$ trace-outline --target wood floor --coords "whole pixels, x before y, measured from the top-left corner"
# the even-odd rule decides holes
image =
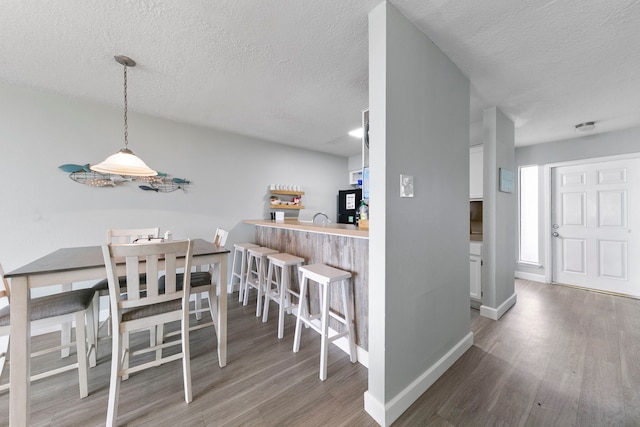
[[[395,422],[395,426],[640,426],[640,301],[564,287],[516,280],[517,304],[498,322],[479,317],[477,311],[471,310],[471,328],[475,335],[474,345],[407,411]],[[279,341],[276,336],[277,318],[273,303],[268,324],[255,317],[255,303],[244,308],[236,302],[237,295],[229,299],[228,365],[222,369],[218,367],[212,328],[195,331],[191,338],[194,399],[191,404],[184,404],[180,361],[132,375],[121,387],[119,422],[123,425],[237,426],[373,426],[377,425],[363,409],[363,394],[367,388],[367,370],[359,364],[351,364],[343,352],[333,346],[329,354],[329,377],[324,383],[317,378],[319,365],[319,337],[307,329],[304,333],[299,354],[292,353],[294,318],[286,318],[285,338]],[[76,372],[69,372],[32,384],[31,421],[33,426],[81,426],[104,425],[108,391],[110,341],[102,341],[98,366],[90,371],[90,396],[84,399],[79,398]],[[34,360],[34,371],[60,363],[58,355],[54,354]],[[8,424],[8,392],[0,393],[0,425]],[[58,340],[54,333],[33,339],[33,349]],[[142,343],[149,339],[147,333],[133,338]],[[6,368],[0,381],[9,380]]]

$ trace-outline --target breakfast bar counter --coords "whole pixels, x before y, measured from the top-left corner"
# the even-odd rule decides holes
[[[311,222],[300,221],[296,219],[285,219],[284,221],[266,220],[244,220],[245,223],[259,226],[283,229],[304,231],[331,235],[348,236],[350,237],[368,239],[370,231],[359,229],[354,225],[350,224],[326,223],[318,224]]]
[[[368,348],[368,254],[369,247],[368,230],[361,230],[350,224],[314,224],[291,219],[287,219],[282,222],[267,220],[245,220],[244,223],[256,225],[255,244],[305,258],[305,264],[322,263],[342,270],[349,271],[352,275],[356,336],[356,343],[358,347],[358,357],[362,364],[367,365],[366,355]],[[331,300],[331,308],[340,307],[339,292],[333,292]],[[311,303],[313,307],[317,307],[317,296],[313,292]],[[338,329],[342,325],[330,324],[332,328]]]

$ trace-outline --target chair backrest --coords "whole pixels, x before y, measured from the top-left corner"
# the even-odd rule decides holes
[[[0,277],[1,281],[0,286],[0,308],[4,306],[9,303],[10,294],[10,290],[8,280],[4,276],[4,271],[2,266],[0,263]]]
[[[193,245],[191,240],[153,243],[141,245],[137,244],[117,244],[103,245],[102,248],[107,274],[112,312],[120,314],[123,309],[151,305],[182,298],[186,296],[188,303]],[[118,279],[117,262],[122,262],[123,258],[126,264],[126,299],[121,298],[120,284]],[[176,274],[178,259],[184,257],[184,278],[181,289],[176,286]],[[143,291],[140,286],[139,272],[146,271],[146,285]],[[165,272],[165,283],[163,289],[159,287],[159,271]]]
[[[159,226],[154,228],[126,229],[107,229],[107,238],[106,240],[107,244],[113,243],[118,244],[122,244],[133,243],[136,239],[147,238],[158,238],[160,231]]]
[[[215,234],[213,242],[216,246],[223,246],[227,243],[226,242],[229,232],[223,229],[219,228],[217,228]]]

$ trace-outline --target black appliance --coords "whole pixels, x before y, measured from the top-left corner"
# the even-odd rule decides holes
[[[338,208],[337,223],[356,224],[357,218],[356,216],[362,199],[362,189],[353,189],[351,190],[340,190],[338,196]]]

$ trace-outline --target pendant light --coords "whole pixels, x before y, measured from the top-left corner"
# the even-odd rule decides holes
[[[114,57],[116,61],[124,66],[124,137],[125,147],[118,152],[110,156],[102,162],[98,164],[90,166],[91,170],[104,174],[113,174],[125,176],[156,176],[158,173],[150,168],[128,148],[128,134],[127,111],[127,68],[132,67],[136,65],[135,61],[128,57],[119,55]]]

